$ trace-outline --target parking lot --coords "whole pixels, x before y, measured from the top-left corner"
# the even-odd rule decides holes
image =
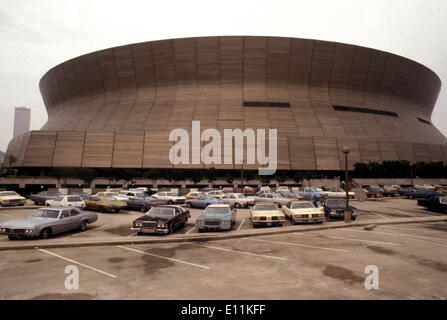
[[[290,233],[209,241],[193,242],[33,249],[0,251],[0,299],[447,299],[447,225],[446,221],[413,223],[394,225],[379,225],[369,232],[360,227],[295,232],[307,226],[292,226],[288,221],[283,228],[290,228]],[[160,238],[161,236],[137,236],[130,230],[131,222],[142,213],[130,211],[125,211],[118,214],[99,214],[99,219],[84,232],[72,232],[56,237],[62,241],[89,240],[123,237],[148,238]],[[415,200],[395,199],[352,203],[361,210],[358,222],[439,216],[443,215],[428,212],[417,206]],[[65,267],[72,264],[79,268],[79,289],[69,290],[65,288]],[[375,265],[379,271],[379,290],[366,290],[364,284],[366,276],[365,267]],[[193,209],[186,227],[167,237],[185,237],[198,234],[193,223],[202,210]],[[234,233],[239,233],[252,229],[248,209],[239,209]],[[33,210],[19,209],[0,210],[0,222],[29,215]],[[37,246],[42,243],[56,240],[9,241],[2,235],[0,243],[33,243]],[[323,224],[332,224],[338,221],[328,221]]]

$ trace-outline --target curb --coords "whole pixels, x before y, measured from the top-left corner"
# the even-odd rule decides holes
[[[44,207],[42,206],[31,205],[27,206],[26,205],[24,206],[12,206],[0,207],[0,211],[3,210],[15,210],[32,209],[38,209]]]
[[[447,217],[432,217],[424,218],[396,219],[394,221],[386,220],[375,220],[363,222],[354,222],[346,225],[344,222],[327,225],[306,226],[306,227],[301,226],[289,227],[285,229],[256,230],[252,229],[244,232],[223,234],[197,235],[173,237],[168,238],[140,239],[120,239],[92,241],[87,241],[43,243],[39,243],[39,239],[35,244],[29,244],[4,246],[0,246],[0,251],[13,250],[20,250],[46,248],[64,248],[77,247],[100,246],[130,245],[139,244],[177,243],[220,240],[260,236],[281,234],[333,229],[356,227],[360,227],[374,224],[379,225],[407,224],[411,223],[447,221]]]

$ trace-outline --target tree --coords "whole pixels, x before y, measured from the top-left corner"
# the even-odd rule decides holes
[[[302,173],[298,171],[295,171],[292,176],[292,179],[297,183],[302,183],[304,177]]]
[[[210,168],[206,171],[205,176],[209,183],[213,183],[212,182],[217,180],[217,173],[215,168],[213,167],[211,168]]]
[[[204,174],[202,170],[192,170],[191,174],[191,178],[190,179],[196,184],[203,180],[204,176]]]
[[[232,184],[234,181],[234,176],[231,174],[227,174],[226,177],[226,181],[228,184]]]

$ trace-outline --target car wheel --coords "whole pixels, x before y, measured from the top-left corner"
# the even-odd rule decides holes
[[[172,199],[171,201],[170,199],[168,202],[169,205],[172,205],[173,203]]]
[[[51,235],[51,230],[49,228],[45,228],[47,229],[42,230],[40,235],[41,239],[48,239]]]
[[[191,202],[187,202],[187,206],[188,208],[192,208]]]
[[[144,234],[141,232],[137,232],[137,236],[138,234],[140,236]]]
[[[104,213],[105,211],[104,207],[100,207],[98,208],[99,212]]]
[[[357,220],[356,219],[355,215],[354,217],[351,217],[352,222],[353,221]]]
[[[171,224],[168,229],[168,234],[172,234],[174,232],[174,228],[172,224]]]
[[[82,221],[80,226],[80,230],[83,231],[85,231],[87,228],[87,221]]]
[[[295,225],[296,223],[296,222],[292,217],[291,220],[292,225]]]
[[[235,203],[234,207],[236,208],[240,208],[242,206],[238,203]]]
[[[49,207],[51,205],[47,203],[46,206]]]
[[[140,209],[140,211],[144,213],[145,211],[146,213],[147,209],[145,206],[141,206]]]
[[[18,239],[14,236],[9,235],[8,238],[9,240],[14,241],[12,240],[16,240]]]

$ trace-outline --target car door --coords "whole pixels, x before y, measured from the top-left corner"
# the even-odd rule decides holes
[[[71,230],[79,228],[81,224],[80,212],[78,210],[74,209],[70,209],[70,223],[69,230]]]
[[[60,215],[54,226],[55,227],[52,227],[53,234],[60,233],[70,230],[70,226],[72,222],[70,219],[70,214],[69,209],[64,209],[66,210],[62,210]]]

